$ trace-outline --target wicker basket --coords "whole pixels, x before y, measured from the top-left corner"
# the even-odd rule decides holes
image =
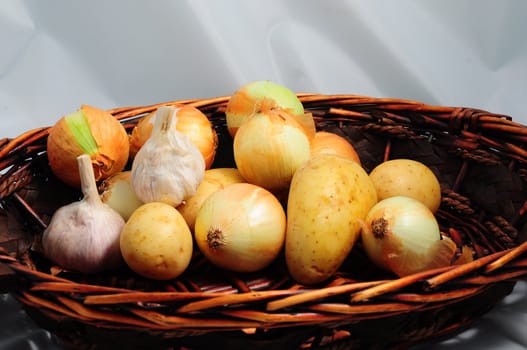
[[[511,292],[516,281],[525,277],[527,269],[526,217],[527,128],[505,116],[474,109],[433,106],[414,101],[347,95],[298,94],[305,107],[315,116],[318,129],[330,130],[346,137],[354,144],[367,171],[386,159],[411,158],[427,164],[441,180],[443,199],[437,216],[443,231],[457,243],[470,245],[478,255],[473,262],[399,278],[375,268],[364,255],[358,243],[336,276],[324,285],[308,288],[298,285],[288,276],[283,258],[264,271],[252,274],[236,274],[218,270],[197,255],[186,272],[177,280],[159,282],[143,279],[126,270],[116,275],[89,276],[70,273],[54,274],[51,264],[31,248],[58,207],[80,198],[80,194],[67,188],[54,178],[49,169],[45,152],[48,128],[34,129],[14,139],[0,140],[0,210],[0,291],[12,293],[34,320],[73,348],[145,348],[198,349],[216,346],[232,349],[314,349],[403,348],[425,340],[448,336],[467,328]],[[148,106],[119,108],[111,111],[130,132],[140,117],[162,105],[184,103],[198,107],[209,117],[218,133],[219,145],[214,167],[233,166],[232,140],[226,129],[224,110],[228,97],[177,101]]]

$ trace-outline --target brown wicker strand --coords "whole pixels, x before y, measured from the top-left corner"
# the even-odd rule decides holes
[[[457,193],[450,189],[442,188],[442,193],[441,200],[444,207],[450,208],[461,214],[470,216],[474,214],[475,210],[471,207],[470,200],[466,197],[462,196],[458,193]]]

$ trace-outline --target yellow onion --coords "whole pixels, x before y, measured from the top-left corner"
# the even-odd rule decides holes
[[[279,109],[283,110],[294,117],[304,128],[309,138],[314,137],[315,131],[315,125],[313,117],[311,113],[305,113],[303,105],[295,93],[286,87],[270,81],[262,80],[258,80],[246,84],[242,86],[231,95],[226,107],[226,120],[229,133],[234,137],[239,127],[252,115],[260,112],[264,109]]]
[[[214,192],[225,187],[230,184],[235,183],[245,182],[245,181],[236,168],[215,168],[206,170],[203,179],[199,185],[194,195],[184,201],[184,202],[176,208],[183,216],[192,232],[194,229],[194,225],[197,213],[204,201]]]
[[[348,140],[341,136],[337,134],[331,132],[325,131],[318,131],[315,135],[311,142],[311,155],[314,156],[318,154],[332,154],[340,156],[351,160],[357,162],[355,163],[361,164],[360,158],[352,144]]]
[[[463,245],[453,261],[453,265],[459,265],[471,262],[474,260],[474,255],[475,253],[472,248],[467,245]]]
[[[239,272],[253,272],[263,269],[272,263],[280,253],[284,243],[286,226],[286,214],[280,203],[272,193],[258,186],[247,183],[235,183],[213,193],[204,202],[197,214],[195,225],[195,240],[201,252],[211,263],[224,269]]]
[[[51,170],[61,180],[70,186],[80,188],[81,183],[77,161],[77,157],[83,154],[89,154],[94,170],[95,181],[99,181],[123,170],[128,160],[129,152],[129,143],[126,131],[122,124],[107,111],[83,104],[78,111],[62,117],[50,128],[47,143],[47,154]]]
[[[106,204],[119,213],[123,218],[126,221],[135,210],[144,203],[136,195],[131,185],[130,180],[131,171],[122,171],[111,176],[103,181],[99,187],[100,195],[102,202]]]
[[[176,126],[176,129],[189,137],[191,141],[198,149],[204,158],[206,169],[210,168],[214,160],[217,147],[217,134],[212,124],[205,114],[195,107],[190,106],[180,105],[177,111],[178,122]],[[155,120],[155,112],[152,112],[141,119],[133,129],[130,138],[130,156],[133,158],[149,137],[151,136]]]
[[[283,110],[266,109],[259,113],[255,114],[241,125],[234,138],[233,149],[236,166],[244,178],[249,182],[260,186],[272,191],[285,189],[289,186],[292,176],[299,166],[310,158],[310,142],[304,130],[295,119]]]
[[[393,272],[401,277],[431,269],[449,266],[453,261],[457,248],[455,243],[446,236],[442,236],[436,219],[430,209],[421,202],[413,198],[402,196],[394,196],[380,201],[371,208],[364,221],[361,234],[362,241],[364,249],[369,258],[379,267]]]

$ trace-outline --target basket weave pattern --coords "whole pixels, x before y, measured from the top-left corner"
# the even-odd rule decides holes
[[[510,292],[515,282],[527,275],[527,248],[525,226],[526,198],[527,128],[505,116],[471,108],[431,106],[416,101],[349,95],[298,94],[306,110],[314,114],[318,130],[334,131],[350,140],[359,154],[367,172],[386,159],[411,158],[427,164],[441,181],[443,199],[437,217],[442,230],[459,245],[468,244],[475,250],[476,259],[472,262],[399,278],[375,268],[364,255],[359,243],[334,278],[323,285],[307,288],[296,284],[287,273],[282,257],[263,272],[243,275],[217,270],[196,253],[188,270],[177,280],[162,282],[143,279],[126,270],[116,275],[86,276],[65,272],[56,275],[49,262],[32,249],[53,213],[58,207],[80,198],[80,194],[66,188],[54,178],[49,169],[45,153],[48,128],[34,129],[16,138],[0,140],[0,249],[0,290],[12,292],[34,319],[56,334],[67,344],[80,349],[82,344],[98,343],[97,348],[105,348],[104,344],[154,348],[161,347],[198,349],[212,343],[231,348],[350,348],[401,348],[428,339],[452,334],[469,326]],[[150,106],[118,108],[110,111],[130,131],[141,117],[163,105],[188,104],[197,107],[210,118],[218,134],[219,144],[214,167],[233,166],[232,141],[226,129],[224,109],[229,97],[175,101]]]

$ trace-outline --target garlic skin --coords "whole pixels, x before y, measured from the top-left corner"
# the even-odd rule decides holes
[[[58,209],[54,214],[42,237],[42,245],[45,255],[52,261],[64,269],[76,271],[83,273],[96,273],[115,269],[122,265],[123,261],[121,256],[119,243],[120,233],[125,223],[120,214],[101,201],[96,186],[93,167],[89,156],[85,154],[77,157],[81,179],[81,187],[84,196],[82,200],[64,206]]]
[[[205,169],[205,162],[199,150],[191,141],[189,137],[176,129],[178,108],[166,106],[159,108],[156,112],[154,127],[152,134],[138,152],[133,160],[131,172],[131,185],[138,198],[145,203],[154,202],[162,202],[176,207],[186,199],[195,194],[198,186],[204,177]]]
[[[189,137],[192,142],[200,151],[204,159],[207,170],[211,167],[214,161],[218,144],[217,132],[208,117],[196,107],[185,105],[178,105],[177,115],[178,121],[175,128]],[[130,136],[130,156],[133,159],[138,151],[151,135],[155,123],[156,111],[154,111],[142,118],[133,129]]]

